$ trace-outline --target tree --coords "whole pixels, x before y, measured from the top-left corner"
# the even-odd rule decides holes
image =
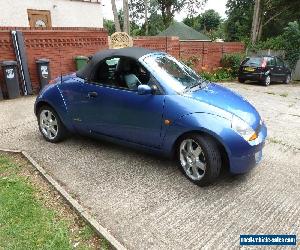
[[[221,22],[221,16],[215,10],[211,9],[206,11],[201,15],[200,23],[201,27],[201,29],[205,31],[210,32],[213,30],[216,30],[219,26]]]
[[[262,7],[261,5],[262,1],[260,0],[255,0],[255,2],[253,14],[252,25],[251,36],[251,40],[252,44],[255,44],[258,39],[259,35],[260,37],[262,26]]]
[[[223,22],[221,22],[217,29],[212,30],[209,32],[205,34],[213,41],[217,40],[215,39],[220,39],[225,40],[226,36],[225,38],[225,23]]]
[[[149,9],[151,6],[151,2],[154,0],[143,0],[143,4],[142,5],[140,0],[130,0],[129,5],[129,15],[132,23],[136,24],[137,25],[145,25],[145,31],[146,35],[148,33],[147,30],[149,29],[149,25],[148,18]]]
[[[129,10],[131,23],[132,33],[135,35],[149,35],[153,36],[164,30],[165,26],[162,20],[162,16],[158,8],[157,0],[144,0],[142,5],[140,0],[129,0]]]
[[[111,0],[112,9],[114,17],[115,28],[117,32],[121,32],[120,24],[118,16],[118,12],[116,6],[115,0]]]
[[[169,27],[169,26],[172,22],[174,18],[175,14],[183,10],[183,9],[187,9],[190,16],[191,15],[192,15],[208,1],[206,0],[156,0],[157,9],[161,12],[162,17],[165,28]]]
[[[125,33],[130,34],[130,30],[129,15],[129,11],[128,0],[123,0],[123,8],[124,20],[124,24],[123,29],[124,27],[124,32],[127,32]]]
[[[228,0],[226,6],[226,13],[228,17],[225,23],[225,39],[229,41],[244,41],[249,39],[251,32],[252,19],[253,15],[254,1],[252,0]]]
[[[284,27],[286,27],[290,21],[299,20],[300,18],[300,0],[293,1],[289,0],[228,0],[226,5],[228,18],[226,22],[226,31],[228,40],[241,40],[248,41],[250,36],[253,44],[261,40],[265,40],[272,37],[280,35],[283,31]]]
[[[159,33],[165,29],[164,22],[163,24],[163,19],[161,14],[154,13],[150,13],[152,14],[149,17],[149,28],[148,35],[153,36],[157,35]],[[141,28],[144,29],[144,27]]]
[[[145,23],[146,35],[148,35],[149,31],[148,15],[148,0],[144,0],[145,17]]]
[[[207,10],[203,13],[195,17],[188,17],[183,20],[184,23],[189,26],[200,32],[201,31],[207,33],[213,32],[211,31],[216,30],[217,30],[219,26],[221,23],[221,17],[215,10],[209,9],[211,10]]]
[[[104,26],[108,31],[108,32],[110,35],[114,33],[115,32],[116,32],[115,22],[111,20],[104,19]],[[120,27],[120,31],[122,31],[124,27],[124,16],[123,9],[120,9],[117,14],[118,16],[119,23]]]
[[[196,11],[205,4],[207,0],[142,0],[144,1],[136,0],[130,0],[129,5],[129,11],[130,15],[131,23],[135,25],[140,25],[141,29],[139,32],[136,28],[133,34],[151,35],[155,35],[159,32],[165,29],[170,25],[173,20],[175,14],[180,11],[184,9],[188,10],[189,15],[195,14]]]
[[[145,35],[154,36],[156,35],[165,29],[164,26],[161,15],[156,13],[153,13],[149,16],[148,21],[148,35],[146,32],[146,25],[145,23],[140,26],[133,22],[131,22],[132,32],[133,35],[136,36],[143,36]]]
[[[258,40],[262,39],[264,40],[267,38],[280,35],[283,31],[284,33],[284,29],[291,21],[300,20],[300,0],[263,0],[262,7],[263,11],[262,16],[261,31],[259,35]]]
[[[105,29],[107,29],[109,35],[111,35],[116,32],[115,25],[114,21],[105,19],[103,21],[103,25]]]
[[[283,45],[286,53],[285,58],[289,63],[289,66],[293,69],[295,69],[298,59],[299,61],[300,55],[300,26],[298,22],[294,21],[295,22],[290,22],[286,28],[285,27],[284,32],[282,36],[284,41]]]

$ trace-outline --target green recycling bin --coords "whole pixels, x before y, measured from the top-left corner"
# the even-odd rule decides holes
[[[87,63],[89,59],[88,57],[84,56],[76,56],[75,59],[76,66],[77,70],[79,70],[84,67]]]

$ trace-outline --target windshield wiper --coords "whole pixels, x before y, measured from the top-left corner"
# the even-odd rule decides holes
[[[205,79],[203,79],[198,81],[194,84],[186,87],[185,90],[188,91],[197,87],[200,88],[202,88],[206,86],[206,85],[209,81]]]

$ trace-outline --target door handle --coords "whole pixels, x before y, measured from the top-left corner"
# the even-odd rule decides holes
[[[90,98],[94,98],[98,96],[98,93],[96,92],[89,92],[87,97]]]

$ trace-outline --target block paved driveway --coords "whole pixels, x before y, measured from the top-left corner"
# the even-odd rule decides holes
[[[239,234],[280,234],[297,233],[300,237],[300,85],[272,85],[268,88],[253,84],[227,83],[226,85],[243,95],[255,105],[266,121],[269,131],[269,136],[264,152],[264,160],[260,165],[248,174],[234,177],[225,174],[215,185],[203,188],[194,185],[185,178],[177,168],[174,162],[149,155],[105,142],[78,137],[73,137],[56,145],[45,142],[39,133],[33,111],[34,97],[23,98],[0,102],[0,148],[25,150],[75,197],[84,207],[88,208],[101,225],[107,228],[124,246],[130,249],[235,249],[239,248]]]

